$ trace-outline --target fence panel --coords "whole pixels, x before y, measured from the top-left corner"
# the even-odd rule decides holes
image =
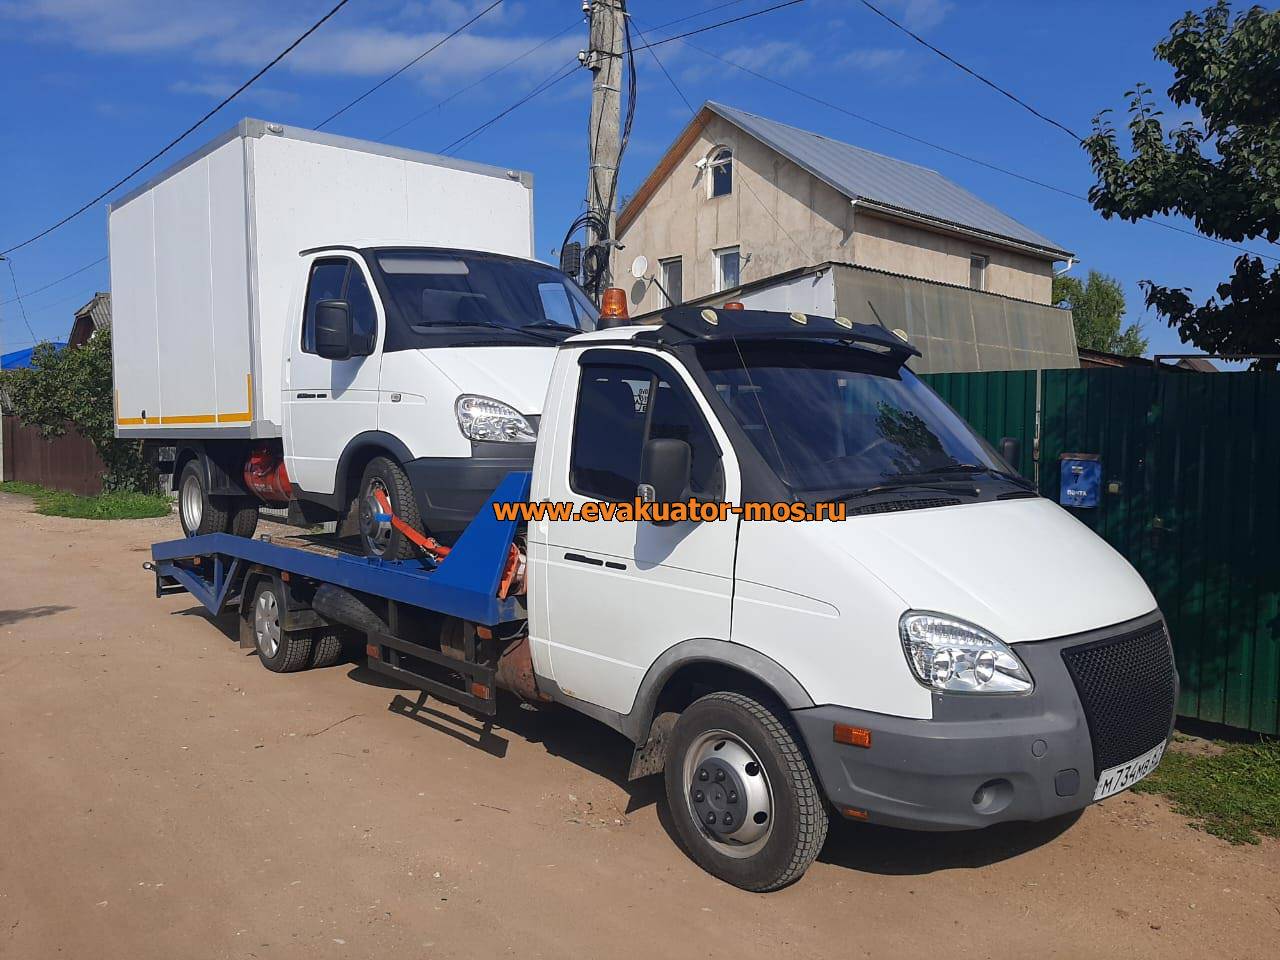
[[[1280,373],[1200,373],[1142,368],[1044,370],[1039,375],[1039,490],[1056,502],[1060,485],[1059,457],[1065,453],[1098,454],[1103,464],[1103,490],[1098,507],[1071,511],[1125,556],[1146,579],[1168,620],[1183,685],[1179,713],[1264,733],[1280,733],[1280,549],[1280,431]],[[1013,407],[1032,398],[1023,458],[1029,457],[1035,435],[1035,372],[934,375],[925,379],[990,441],[1018,435]],[[1032,476],[1026,462],[1019,469]]]
[[[89,495],[101,492],[105,467],[92,444],[72,427],[62,436],[52,440],[45,440],[37,428],[21,423],[15,416],[3,416],[4,479],[28,482],[80,494]]]

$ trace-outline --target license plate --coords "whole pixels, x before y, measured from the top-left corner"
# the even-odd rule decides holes
[[[1165,748],[1164,742],[1132,760],[1103,771],[1099,776],[1093,799],[1097,801],[1129,788],[1152,772],[1159,764]]]

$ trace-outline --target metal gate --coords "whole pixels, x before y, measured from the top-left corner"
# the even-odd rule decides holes
[[[1146,579],[1167,617],[1183,684],[1179,714],[1265,733],[1280,733],[1280,373],[1200,373],[1169,369],[1119,368],[943,374],[924,378],[990,442],[1012,435],[1022,440],[1021,473],[1036,478],[1041,494],[1059,500],[1061,457],[1065,454],[1097,455],[1103,468],[1098,506],[1070,511],[1122,553]]]

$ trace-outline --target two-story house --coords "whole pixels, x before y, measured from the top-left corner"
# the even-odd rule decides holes
[[[917,370],[967,370],[1078,366],[1070,312],[1050,306],[1055,263],[1072,259],[1068,251],[934,171],[710,101],[687,126],[619,214],[615,275],[626,276],[626,266],[643,254],[650,270],[629,289],[633,316],[661,309],[671,302],[692,303],[736,299],[753,306],[834,313],[904,331],[926,353]]]

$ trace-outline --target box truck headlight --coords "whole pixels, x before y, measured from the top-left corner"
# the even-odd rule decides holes
[[[527,419],[510,405],[487,397],[475,395],[461,395],[456,402],[455,411],[459,427],[464,436],[475,441],[520,442],[535,442],[537,433]]]
[[[1031,676],[1010,647],[988,632],[972,624],[937,613],[908,611],[900,620],[900,635],[905,655],[914,674],[922,684],[936,690],[963,693],[1015,693],[1029,691],[1033,685]]]

